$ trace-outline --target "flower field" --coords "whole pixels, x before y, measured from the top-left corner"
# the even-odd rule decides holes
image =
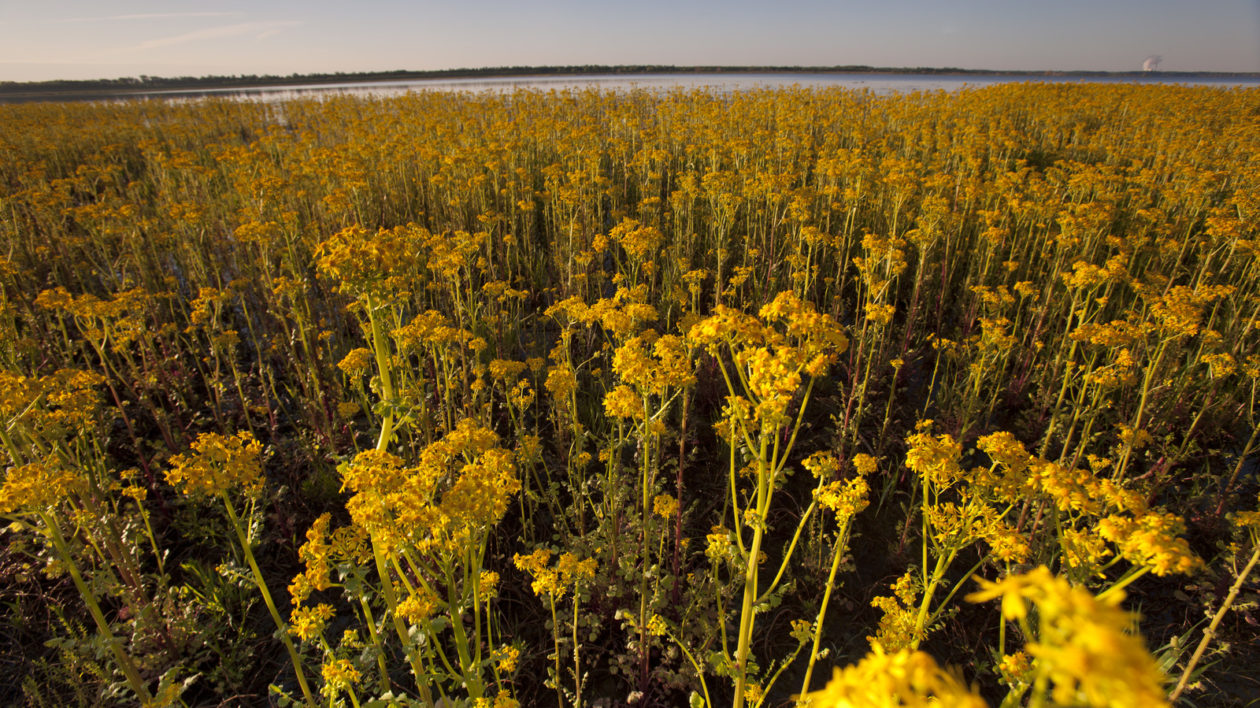
[[[5,468],[1,490],[4,705],[621,706],[1074,706],[1241,705],[1260,697],[1260,580],[1260,411],[1260,92],[1170,86],[1009,84],[976,90],[884,96],[844,90],[438,93],[281,102],[205,101],[0,105],[0,432]]]

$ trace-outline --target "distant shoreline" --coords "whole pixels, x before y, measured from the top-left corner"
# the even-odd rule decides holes
[[[262,88],[299,85],[316,86],[326,84],[392,82],[415,80],[613,75],[776,74],[872,74],[960,76],[1017,76],[1071,78],[1121,78],[1157,77],[1171,79],[1260,79],[1260,72],[1086,71],[990,70],[928,67],[898,68],[851,65],[825,67],[813,66],[748,66],[585,65],[568,66],[464,68],[444,70],[294,74],[285,76],[261,75],[185,77],[158,77],[148,76],[90,80],[59,80],[35,82],[0,82],[0,100],[91,100],[146,95],[158,92]]]

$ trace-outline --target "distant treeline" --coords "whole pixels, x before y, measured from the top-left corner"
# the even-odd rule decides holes
[[[826,73],[949,74],[978,75],[1012,75],[1110,77],[1141,76],[1156,72],[1054,71],[1004,71],[932,67],[912,67],[892,68],[861,65],[826,66],[726,66],[622,65],[574,65],[570,66],[512,66],[419,71],[401,70],[374,72],[348,72],[275,75],[186,76],[174,77],[147,76],[86,80],[57,80],[34,82],[0,81],[0,94],[12,97],[43,94],[122,93],[143,93],[166,90],[228,88],[278,85],[299,83],[306,84],[517,76],[615,74]],[[1260,77],[1256,72],[1157,72],[1163,77]]]

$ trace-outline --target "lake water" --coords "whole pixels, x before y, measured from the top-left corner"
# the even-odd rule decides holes
[[[379,96],[392,96],[414,91],[510,92],[517,89],[550,90],[580,89],[621,90],[633,89],[660,90],[705,88],[720,91],[785,87],[868,89],[877,94],[907,93],[917,91],[953,91],[966,87],[980,87],[1009,82],[1174,84],[1216,87],[1260,87],[1260,78],[1235,78],[1168,76],[1153,74],[1148,76],[1102,77],[1050,76],[1042,74],[1016,75],[984,75],[845,73],[732,73],[728,74],[677,74],[533,76],[409,80],[323,84],[304,84],[208,90],[202,89],[153,92],[140,95],[151,98],[185,98],[207,96],[234,97],[256,100],[275,101],[333,93]]]

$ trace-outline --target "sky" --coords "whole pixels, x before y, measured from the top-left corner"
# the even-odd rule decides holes
[[[1146,58],[1158,54],[1160,71],[1260,71],[1260,0],[785,0],[510,0],[199,0],[0,0],[0,81],[168,76],[317,73],[539,65],[621,64],[932,67],[1007,70],[1140,70]]]

